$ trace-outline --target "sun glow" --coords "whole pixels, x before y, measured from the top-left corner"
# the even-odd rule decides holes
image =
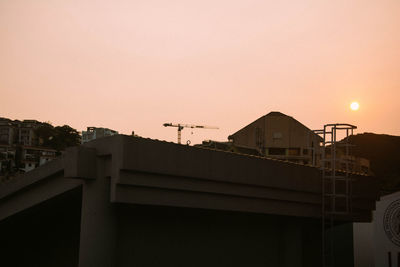
[[[358,110],[359,108],[359,103],[357,102],[352,102],[350,106],[350,108],[354,111]]]

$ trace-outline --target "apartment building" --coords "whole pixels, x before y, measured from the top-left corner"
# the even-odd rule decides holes
[[[38,138],[35,133],[36,129],[44,124],[35,120],[25,120],[21,121],[17,120],[13,120],[6,118],[0,118],[0,175],[10,172],[20,171],[25,172],[29,171],[48,162],[56,157],[57,150],[40,147]]]
[[[0,117],[0,144],[5,145],[10,145],[14,143],[15,137],[15,125],[13,121],[9,119]]]
[[[35,130],[43,124],[35,120],[25,120],[21,121],[17,120],[11,120],[7,118],[0,118],[0,144],[12,145],[17,144],[22,145],[33,146],[38,145],[38,139],[35,134]]]

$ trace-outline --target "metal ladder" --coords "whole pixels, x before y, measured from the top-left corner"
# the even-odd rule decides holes
[[[335,225],[335,217],[343,215],[348,215],[352,213],[352,191],[351,164],[349,137],[357,127],[349,124],[335,123],[337,124],[328,124],[324,125],[324,129],[315,131],[318,134],[323,138],[321,165],[322,177],[322,267],[331,267],[335,266],[334,257],[334,242],[332,234],[332,230]],[[338,133],[343,133],[344,140],[338,142]]]

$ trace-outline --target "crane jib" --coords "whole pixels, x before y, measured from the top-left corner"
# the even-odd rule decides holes
[[[182,143],[181,142],[181,131],[185,128],[194,128],[211,129],[219,129],[218,127],[210,126],[199,125],[183,124],[164,123],[163,126],[166,127],[177,127],[178,133],[178,144]]]

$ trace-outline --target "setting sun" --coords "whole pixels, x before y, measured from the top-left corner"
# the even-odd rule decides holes
[[[357,102],[352,102],[350,106],[351,109],[355,111],[359,109],[359,103]]]

